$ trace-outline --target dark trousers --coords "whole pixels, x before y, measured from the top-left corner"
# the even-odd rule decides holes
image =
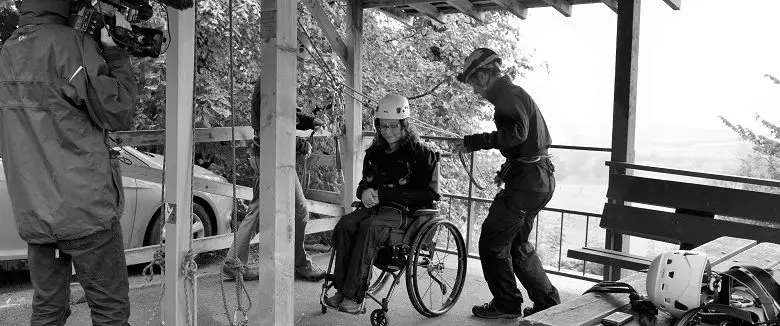
[[[399,228],[402,220],[401,213],[391,208],[382,208],[376,212],[372,209],[359,209],[343,216],[334,228],[333,235],[333,242],[335,250],[334,275],[334,287],[346,297],[358,301],[363,301],[367,288],[373,261],[380,247],[389,240],[391,228]]]
[[[519,280],[537,309],[545,309],[560,303],[559,293],[551,283],[533,246],[528,240],[537,214],[552,198],[554,187],[554,180],[550,180],[550,192],[541,192],[518,190],[509,184],[497,194],[482,227],[479,242],[479,251],[484,277],[494,298],[493,302],[500,311],[508,313],[522,313],[523,295],[517,287],[515,277]]]
[[[32,326],[52,325],[63,326],[70,313],[70,296],[71,262],[74,267],[79,281],[85,292],[86,299],[91,311],[92,325],[127,325],[130,314],[129,287],[121,227],[118,221],[113,224],[111,229],[99,232],[83,238],[42,245],[28,245],[28,261],[31,281],[34,289],[31,322]]]

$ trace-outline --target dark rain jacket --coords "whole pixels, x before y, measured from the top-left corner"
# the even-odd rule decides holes
[[[403,205],[413,211],[420,208],[427,208],[440,198],[438,191],[438,175],[436,169],[439,158],[437,153],[418,141],[409,140],[391,153],[386,153],[383,147],[374,145],[367,149],[363,164],[363,176],[357,188],[356,195],[360,199],[364,190],[370,188],[378,190],[380,203],[385,202],[391,202]]]
[[[472,151],[490,149],[498,149],[505,158],[507,158],[512,167],[505,179],[512,180],[512,189],[546,192],[550,189],[550,178],[554,169],[548,159],[541,160],[539,164],[512,163],[518,159],[547,155],[552,142],[545,120],[538,106],[528,93],[521,87],[513,84],[507,75],[497,80],[487,92],[486,99],[495,106],[494,120],[497,130],[492,132],[469,135],[464,137],[464,144],[468,150]]]
[[[117,159],[111,156],[107,140],[107,131],[128,130],[132,125],[136,88],[127,51],[116,47],[101,49],[94,38],[65,25],[71,1],[24,0],[20,9],[20,27],[5,43],[0,53],[0,149],[19,235],[28,243],[41,244],[81,238],[110,228],[122,215],[124,203],[122,182]]]

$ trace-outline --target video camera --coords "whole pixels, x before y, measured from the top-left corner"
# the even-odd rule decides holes
[[[99,6],[95,5],[89,0],[74,0],[71,5],[71,11],[68,24],[75,29],[94,36],[99,42],[100,38],[100,31],[104,26],[108,27],[109,34],[117,45],[127,50],[130,55],[138,57],[158,57],[162,52],[162,45],[166,41],[162,31],[154,29],[137,26],[136,23],[149,20],[153,15],[153,9],[148,0],[98,0],[104,4],[115,7],[118,13],[122,13],[131,26],[131,30],[116,26],[115,17],[104,13]]]

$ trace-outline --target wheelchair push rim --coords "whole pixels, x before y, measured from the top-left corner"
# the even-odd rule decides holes
[[[441,220],[434,223],[423,231],[415,240],[408,257],[406,277],[407,289],[410,300],[417,311],[426,317],[435,317],[443,314],[453,307],[459,298],[465,282],[467,263],[467,249],[463,238],[457,226],[448,220]]]

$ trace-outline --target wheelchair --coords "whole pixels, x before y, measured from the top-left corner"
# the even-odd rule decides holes
[[[458,227],[450,221],[438,216],[438,209],[420,209],[413,212],[407,212],[408,216],[415,217],[407,229],[393,228],[390,232],[390,239],[379,249],[372,263],[372,274],[369,278],[369,284],[360,311],[365,313],[365,305],[368,298],[379,304],[380,308],[373,310],[370,316],[371,326],[386,326],[391,323],[387,314],[391,296],[404,274],[409,299],[416,310],[425,317],[436,317],[445,313],[455,305],[463,289],[467,268],[467,249],[462,235]],[[328,292],[333,286],[333,265],[335,257],[335,248],[331,255],[325,280],[323,284],[320,299],[323,315],[330,309],[339,310],[325,304]],[[384,297],[380,295],[382,291],[389,282],[391,284]],[[363,207],[361,202],[353,202],[352,207]]]

